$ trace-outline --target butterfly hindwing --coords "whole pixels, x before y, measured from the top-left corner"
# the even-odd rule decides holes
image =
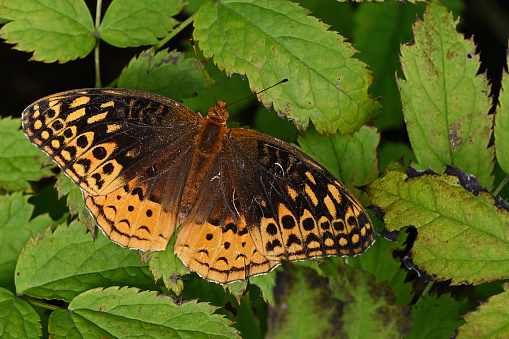
[[[246,198],[241,201],[241,209],[254,242],[259,252],[270,260],[301,260],[332,255],[349,256],[360,254],[369,247],[374,240],[374,229],[364,209],[351,193],[326,169],[301,151],[275,138],[250,130],[235,129],[231,131],[223,147],[236,156],[231,162],[236,164],[235,169],[238,173],[235,177],[243,179],[234,185],[239,190],[238,194]]]

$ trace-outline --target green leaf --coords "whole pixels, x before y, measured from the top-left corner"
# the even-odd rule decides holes
[[[386,141],[379,147],[380,169],[382,171],[392,168],[387,168],[393,163],[401,159],[404,165],[409,165],[411,159],[416,159],[411,148],[407,143]]]
[[[509,174],[509,152],[506,151],[509,149],[509,75],[504,71],[502,79],[502,87],[500,91],[499,98],[500,105],[495,116],[495,123],[494,132],[497,160],[499,165],[506,174]]]
[[[266,274],[253,277],[249,278],[250,283],[259,287],[261,291],[262,296],[265,302],[272,306],[275,304],[273,289],[276,284],[276,269]]]
[[[206,89],[207,85],[196,59],[194,58],[185,59],[185,54],[175,51],[169,52],[165,50],[155,53],[152,48],[141,53],[137,58],[133,58],[129,64],[122,72],[119,78],[118,87],[125,88],[142,90],[162,95],[180,102],[185,98],[192,97],[199,90]],[[209,83],[214,84],[213,80],[208,76]]]
[[[179,276],[181,276],[190,273],[190,270],[184,265],[180,259],[174,252],[174,246],[177,238],[178,232],[174,232],[166,249],[163,251],[152,252],[150,255],[149,269],[156,280],[160,279],[162,276],[164,284],[168,290],[173,290],[176,295],[180,295],[184,287],[182,281]]]
[[[384,220],[389,231],[399,230],[404,227],[411,225],[417,228],[418,235],[412,250],[412,259],[415,264],[438,280],[452,279],[452,284],[461,284],[467,281],[472,284],[509,278],[507,270],[509,263],[509,212],[503,208],[495,206],[494,197],[488,192],[480,191],[477,196],[466,190],[458,183],[459,177],[452,175],[423,174],[417,177],[411,178],[399,171],[389,171],[386,175],[369,185],[366,190],[375,205],[379,206],[385,214]]]
[[[160,294],[154,291],[141,291],[135,288],[124,288],[113,287],[105,289],[99,288],[82,293],[71,301],[67,310],[59,310],[52,313],[49,324],[52,336],[58,338],[72,335],[84,337],[123,337],[182,338],[202,337],[207,338],[240,338],[235,329],[230,326],[231,322],[220,315],[213,314],[216,308],[204,303],[199,303],[195,300],[178,305],[168,296]]]
[[[465,315],[464,319],[468,322],[458,329],[458,338],[507,338],[509,335],[509,282],[503,283],[504,292],[493,296],[483,303],[475,310]]]
[[[0,7],[2,7],[2,17],[11,20],[0,29],[0,37],[8,43],[16,44],[15,49],[34,53],[32,59],[39,61],[50,62],[58,61],[62,63],[79,58],[83,58],[88,55],[95,45],[94,27],[91,15],[84,0],[64,0],[60,1],[44,0],[28,0],[20,1],[0,0]]]
[[[456,301],[449,294],[438,297],[429,295],[419,300],[412,310],[414,317],[414,325],[405,337],[406,339],[444,338],[454,338],[456,329],[465,322],[460,318],[459,309],[463,305]]]
[[[39,234],[29,242],[22,252],[18,261],[15,280],[17,294],[24,294],[39,298],[50,299],[54,298],[69,301],[84,291],[100,286],[129,285],[147,289],[155,287],[154,282],[146,266],[141,266],[139,255],[136,251],[124,249],[109,240],[100,233],[94,242],[91,236],[86,234],[86,228],[78,222],[72,222],[68,228],[65,224],[59,226],[53,234],[49,228]]]
[[[26,140],[26,137],[19,128],[21,120],[6,118],[0,120],[0,188],[10,191],[23,190],[30,190],[30,185],[28,181],[36,181],[44,177],[51,175],[51,168],[47,168],[41,169],[43,163],[47,158],[44,154]]]
[[[236,299],[239,304],[240,304],[242,295],[243,295],[247,287],[247,280],[243,280],[245,281],[238,281],[227,284],[224,286]]]
[[[400,232],[397,242],[393,242],[382,237],[377,237],[375,242],[366,252],[361,255],[347,259],[348,265],[354,268],[362,269],[373,274],[377,281],[386,281],[392,289],[396,296],[396,300],[395,304],[400,305],[409,305],[413,297],[413,286],[409,283],[405,283],[407,272],[401,268],[401,261],[393,258],[393,252],[396,250],[403,250],[404,246],[401,245],[406,241],[407,233]]]
[[[4,338],[37,338],[42,335],[42,331],[40,322],[40,318],[36,311],[25,301],[17,297],[11,292],[1,287],[0,288],[0,335]]]
[[[306,15],[306,10],[295,4],[283,0],[271,1],[235,0],[237,1],[206,2],[200,9],[195,20],[194,36],[207,59],[214,56],[214,62],[228,75],[235,72],[247,75],[252,91],[257,92],[286,78],[290,81],[258,95],[267,108],[273,103],[276,112],[282,117],[294,120],[302,129],[306,129],[310,119],[319,132],[336,133],[351,133],[376,116],[379,104],[371,99],[367,92],[371,81],[371,75],[365,64],[352,57],[357,52],[344,38],[335,32],[327,31],[327,26],[311,16]]]
[[[30,198],[18,192],[10,195],[0,195],[0,285],[13,291],[15,290],[14,281],[16,262],[23,248],[31,236],[35,236],[40,231],[47,227],[51,224],[51,220],[48,215],[40,215],[35,218],[30,220],[34,207],[26,201]]]
[[[127,0],[114,0],[109,6],[100,25],[99,30],[100,37],[105,41],[110,44],[117,47],[133,47],[143,45],[152,45],[157,43],[159,38],[163,37],[174,27],[177,21],[171,17],[182,11],[183,4],[183,0],[155,0],[149,1]]]
[[[415,43],[401,47],[401,62],[406,80],[398,79],[408,134],[420,169],[431,167],[435,171],[442,172],[444,163],[460,167],[466,172],[474,174],[481,182],[483,186],[491,187],[493,179],[490,175],[493,168],[493,148],[488,146],[491,134],[492,117],[488,115],[490,107],[489,95],[490,89],[485,75],[477,75],[479,68],[479,56],[475,54],[475,46],[472,40],[467,40],[454,29],[457,23],[447,9],[435,1],[431,1],[425,12],[423,21],[418,20],[413,27]]]
[[[378,159],[376,150],[380,139],[380,135],[374,127],[363,126],[351,135],[323,136],[310,127],[305,135],[299,135],[298,140],[301,149],[328,169],[333,174],[343,182],[347,187],[357,198],[363,193],[353,186],[362,186],[378,178]]]
[[[410,327],[410,313],[407,307],[394,305],[395,297],[386,283],[377,283],[371,274],[342,264],[337,271],[334,267],[329,273],[329,279],[318,276],[314,270],[289,263],[283,262],[283,271],[277,273],[275,290],[276,306],[270,310],[269,337],[274,338],[327,338],[350,337],[355,338],[366,337],[401,337]]]

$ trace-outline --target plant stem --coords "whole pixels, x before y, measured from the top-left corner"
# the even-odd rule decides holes
[[[155,49],[158,50],[161,48],[170,40],[184,29],[190,24],[193,22],[196,15],[196,13],[192,15],[173,30],[165,37],[161,40],[155,45]]]
[[[506,176],[498,186],[497,188],[493,193],[494,196],[497,197],[502,188],[503,188],[508,181],[509,179],[509,175],[507,176]]]
[[[99,51],[100,45],[100,41],[99,28],[101,20],[101,14],[102,0],[97,0],[96,6],[95,27],[95,32],[96,42],[94,52],[95,74],[95,87],[101,87],[100,64],[100,49]]]

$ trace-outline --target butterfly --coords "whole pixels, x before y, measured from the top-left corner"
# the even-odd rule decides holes
[[[70,90],[43,98],[28,106],[22,114],[23,130],[30,141],[49,155],[82,191],[86,206],[105,235],[112,241],[126,248],[153,251],[165,250],[172,235],[180,225],[174,251],[186,266],[208,280],[224,284],[269,272],[285,260],[303,260],[334,255],[349,256],[361,254],[373,243],[375,230],[362,205],[334,175],[302,151],[278,139],[256,131],[225,126],[228,115],[225,102],[220,101],[209,109],[206,119],[176,101],[158,95],[135,90],[108,88]]]

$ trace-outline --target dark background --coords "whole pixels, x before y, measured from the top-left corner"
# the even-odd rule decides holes
[[[31,53],[21,52],[11,48],[14,47],[3,42],[0,45],[0,55],[2,80],[0,84],[0,98],[1,104],[0,115],[7,116],[19,117],[24,108],[39,98],[54,93],[71,89],[94,86],[94,75],[93,52],[84,59],[80,59],[63,64],[54,63],[46,64],[41,62],[29,61]],[[481,60],[480,73],[487,71],[487,75],[492,85],[492,94],[497,98],[502,70],[506,66],[507,44],[509,37],[509,0],[465,0],[463,10],[460,14],[460,24],[457,29],[468,37],[472,36],[477,45]],[[107,85],[117,77],[132,57],[145,48],[119,49],[102,42],[101,47],[101,73],[103,85]],[[174,41],[185,41],[192,35],[192,27],[188,26]],[[89,1],[89,8],[95,8],[95,1]],[[103,10],[107,8],[109,1],[103,1]],[[182,21],[187,18],[183,15],[176,18]],[[179,48],[179,46],[169,46],[170,50],[174,48]]]

